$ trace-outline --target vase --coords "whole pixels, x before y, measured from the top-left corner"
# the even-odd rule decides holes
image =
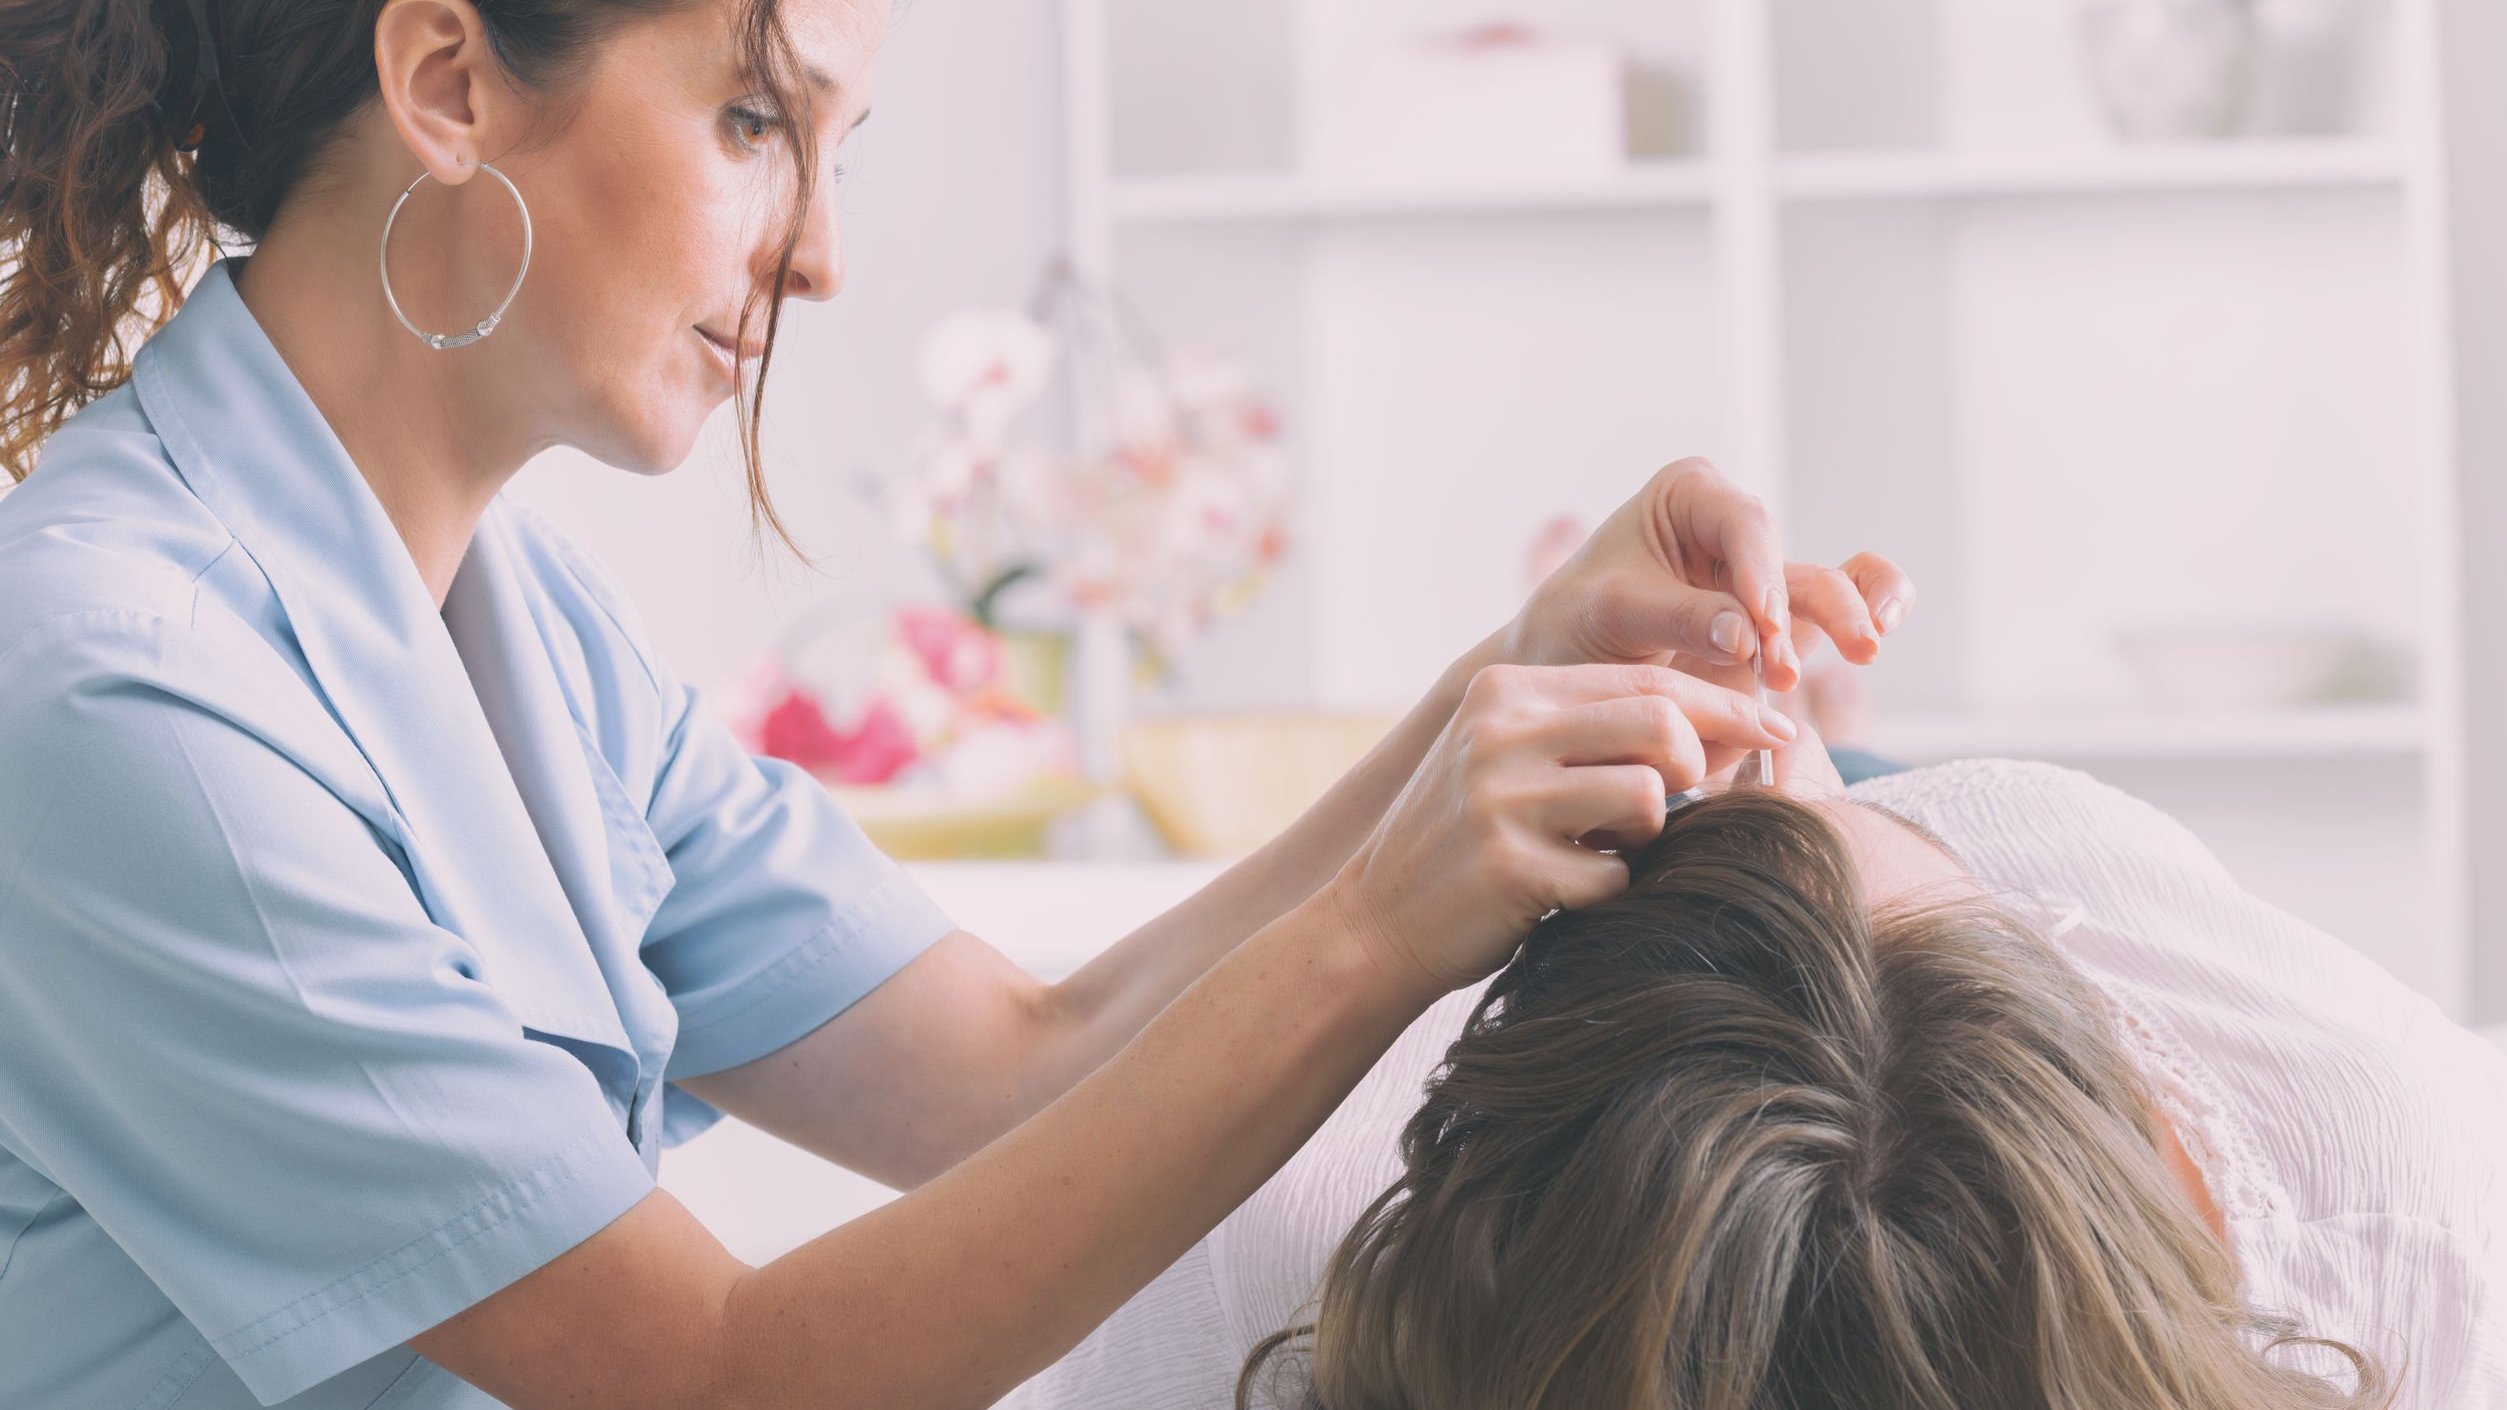
[[[2341,134],[2359,131],[2378,102],[2376,90],[2393,70],[2383,47],[2392,20],[2388,8],[2374,0],[2256,0],[2257,57],[2246,121],[2247,130],[2281,134]]]
[[[1076,731],[1083,776],[1106,792],[1082,813],[1079,840],[1084,855],[1101,858],[1117,854],[1128,822],[1129,798],[1120,791],[1122,765],[1119,740],[1131,712],[1135,663],[1128,630],[1116,614],[1099,608],[1081,610],[1075,623],[1068,675],[1072,723]]]
[[[1065,716],[1066,686],[1071,639],[1067,631],[1036,629],[1009,629],[996,632],[1003,650],[1003,669],[1006,687],[1014,695],[1045,715]]]
[[[2257,47],[2257,27],[2252,0],[2090,0],[2079,13],[2085,56],[2092,84],[2117,134],[2130,141],[2157,141],[2223,137],[2236,129],[2244,115]]]

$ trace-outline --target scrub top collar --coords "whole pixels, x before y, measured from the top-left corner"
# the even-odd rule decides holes
[[[440,612],[375,493],[234,288],[231,256],[212,265],[174,317],[145,343],[133,361],[136,392],[182,478],[266,575],[324,698],[384,784],[414,880],[432,918],[473,945],[483,973],[528,1029],[611,1049],[633,1067],[650,1063],[629,1039],[599,954],[627,962],[658,895],[625,912],[618,901],[596,753],[568,701],[517,562],[516,527],[501,494],[483,517]]]

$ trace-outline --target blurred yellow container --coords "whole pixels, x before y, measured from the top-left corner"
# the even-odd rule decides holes
[[[1055,819],[1108,790],[1077,778],[1042,776],[1016,792],[1000,798],[975,802],[933,795],[932,791],[881,786],[828,784],[829,791],[881,850],[900,860],[938,860],[1036,858],[1049,854],[1048,825]]]
[[[1026,629],[1010,629],[996,632],[1003,651],[1003,672],[1008,690],[1044,714],[1062,715],[1070,640],[1068,633]]]
[[[1252,851],[1283,831],[1385,736],[1401,717],[1390,713],[1246,712],[1146,717],[1127,722],[1119,739],[1126,786],[1171,846],[1182,856],[1231,858]]]

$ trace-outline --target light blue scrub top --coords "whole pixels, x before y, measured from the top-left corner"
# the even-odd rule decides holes
[[[64,424],[25,483],[0,499],[0,1407],[489,1407],[497,1402],[405,1349],[404,1340],[528,1273],[601,1228],[650,1191],[662,1147],[719,1115],[668,1083],[764,1056],[835,1016],[954,927],[806,772],[746,753],[704,701],[656,657],[626,597],[580,545],[507,493],[481,521],[440,614],[381,505],[234,289],[228,258],[137,355],[133,379]]]

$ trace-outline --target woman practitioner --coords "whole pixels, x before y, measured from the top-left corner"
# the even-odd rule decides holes
[[[817,163],[864,115],[886,0],[19,0],[0,9],[0,460],[22,484],[0,501],[0,1403],[12,1407],[898,1407],[982,1405],[1065,1350],[1263,1181],[1430,1001],[1495,969],[1542,914],[1611,897],[1627,880],[1612,846],[1660,831],[1665,798],[1732,753],[1792,736],[1744,696],[1664,666],[1675,647],[1730,665],[1785,637],[1790,603],[1867,661],[1911,590],[1877,558],[1844,575],[1786,568],[1761,507],[1696,461],[1663,470],[1290,831],[1062,985],[1041,986],[947,919],[798,769],[747,755],[663,660],[600,565],[503,487],[534,452],[563,443],[648,475],[680,463],[706,414],[761,376],[783,297],[831,298],[842,280],[833,205]],[[740,1263],[652,1182],[661,1147],[722,1110],[913,1193],[760,1268]],[[178,290],[211,221],[253,243]],[[124,326],[181,305],[131,356]],[[1768,654],[1771,685],[1798,675],[1783,647]]]

